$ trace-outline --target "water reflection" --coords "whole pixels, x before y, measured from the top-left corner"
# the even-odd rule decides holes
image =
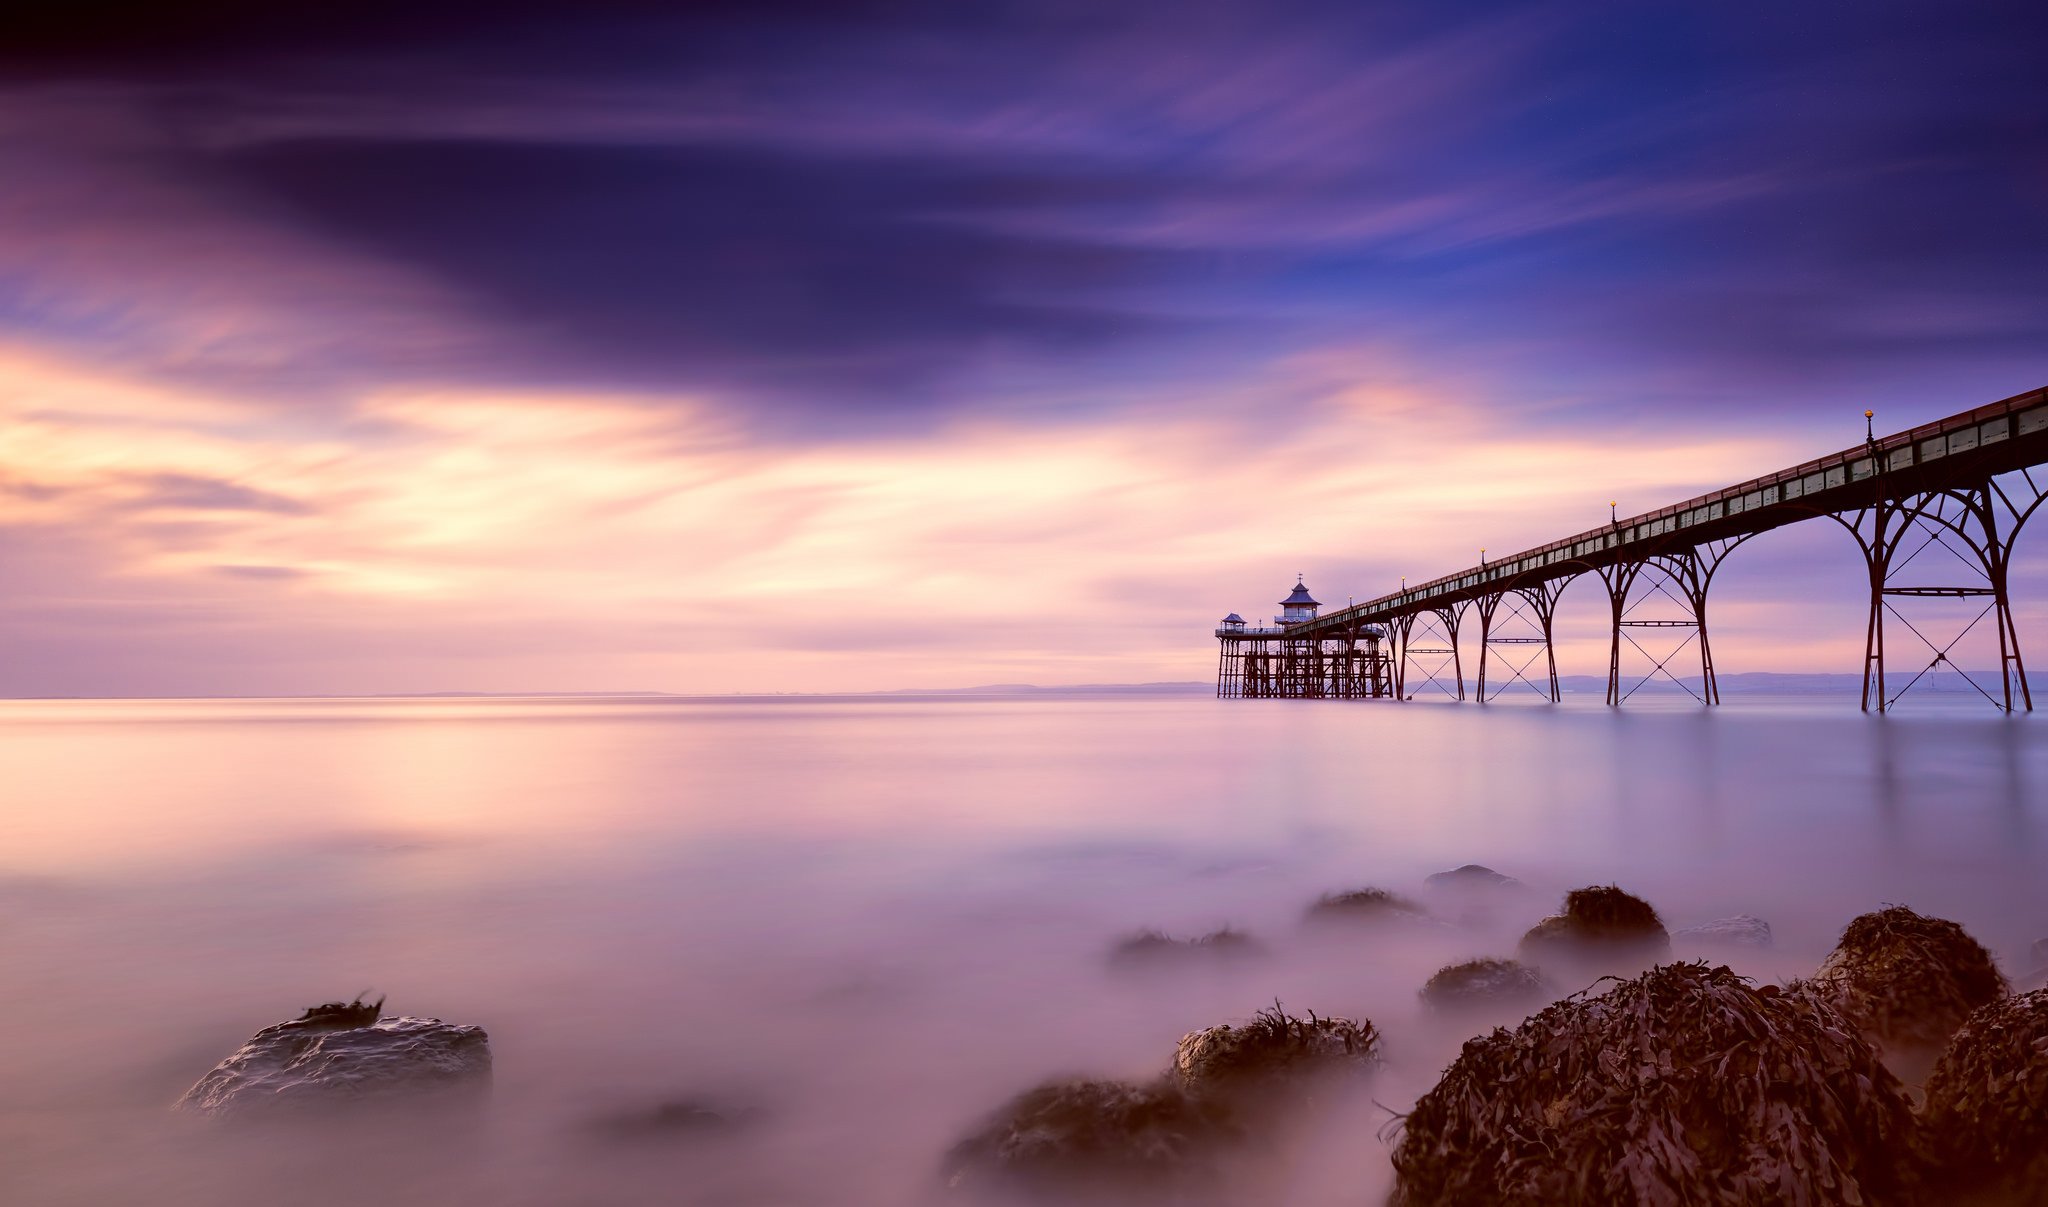
[[[948,1142],[1010,1093],[1061,1072],[1143,1077],[1163,1066],[1180,1034],[1272,1004],[1371,1017],[1388,1037],[1389,1066],[1368,1095],[1312,1125],[1263,1176],[1275,1202],[1358,1203],[1386,1184],[1379,1123],[1427,1086],[1464,1035],[1422,1015],[1414,993],[1440,964],[1512,950],[1516,936],[1573,885],[1617,882],[1651,899],[1674,927],[1744,912],[1770,920],[1780,946],[1737,958],[1738,969],[1766,978],[1808,971],[1851,915],[1891,900],[1962,920],[2018,972],[2048,923],[2037,867],[2044,749],[2037,723],[1933,712],[1873,719],[1827,705],[1471,708],[1339,703],[1035,700],[696,703],[620,700],[218,702],[0,705],[0,756],[10,791],[0,818],[1,1128],[9,1203],[443,1203],[628,1203],[681,1193],[733,1204],[916,1202]],[[364,987],[390,994],[393,1008],[487,1026],[498,1054],[494,1105],[472,1133],[385,1137],[388,1159],[366,1166],[346,1133],[258,1140],[167,1116],[168,1101],[257,1027]],[[1304,930],[1301,912],[1322,892],[1377,885],[1430,902],[1425,875],[1477,861],[1531,885],[1455,926],[1365,934]],[[1269,957],[1121,976],[1105,959],[1114,939],[1148,926],[1187,937],[1228,925],[1263,941]],[[623,1146],[592,1140],[591,1121],[664,1102],[717,1099],[752,1111],[747,1128]]]

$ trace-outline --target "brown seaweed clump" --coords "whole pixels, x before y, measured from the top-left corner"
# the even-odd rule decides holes
[[[2048,1205],[2048,989],[1995,1001],[1975,1012],[1953,1037],[1927,1082],[1923,1123],[1931,1151],[1935,1178],[1960,1201],[2026,1207]]]
[[[1109,959],[1113,966],[1127,968],[1187,965],[1208,961],[1225,961],[1265,955],[1264,946],[1246,933],[1227,927],[1189,940],[1181,940],[1156,930],[1144,930],[1121,940],[1112,948]]]
[[[1432,976],[1418,993],[1425,1003],[1438,1010],[1460,1012],[1490,1009],[1503,1006],[1527,1006],[1547,996],[1550,988],[1537,970],[1513,960],[1493,958],[1479,958],[1444,967]]]
[[[1311,1011],[1305,1019],[1289,1015],[1277,1004],[1241,1026],[1221,1025],[1190,1033],[1179,1040],[1173,1066],[1181,1085],[1193,1093],[1240,1101],[1301,1093],[1310,1081],[1328,1075],[1368,1072],[1380,1063],[1380,1038],[1372,1022],[1318,1017]]]
[[[1853,1203],[1882,1207],[1914,1203],[1918,1170],[1910,1158],[1915,1126],[1907,1092],[1850,1024],[1820,999],[1749,984],[1726,967],[1681,962],[1656,968],[1595,997],[1583,992],[1549,1007],[1515,1028],[1473,1040],[1407,1117],[1395,1153],[1395,1207],[1492,1207],[1509,1204],[1568,1203],[1599,1207],[1726,1207],[1763,1203]]]
[[[345,1003],[337,1001],[308,1007],[298,1020],[292,1020],[293,1025],[303,1025],[303,1029],[333,1028],[338,1029],[365,1027],[378,1022],[385,999],[381,996],[374,1002],[365,1002],[360,994],[355,1000]]]
[[[1902,906],[1892,906],[1852,919],[1835,948],[1812,978],[1809,989],[1829,998],[1834,1006],[1886,1048],[1939,1049],[1972,1012],[2007,994],[2008,985],[1988,952],[1956,922],[1922,915]]]
[[[1380,1042],[1371,1022],[1289,1016],[1277,1005],[1241,1027],[1220,1026],[1193,1033],[1181,1040],[1172,1070],[1149,1083],[1073,1079],[1050,1081],[1009,1101],[949,1151],[941,1166],[948,1189],[973,1194],[1016,1192],[1064,1204],[1234,1204],[1243,1200],[1230,1192],[1224,1163],[1234,1154],[1271,1138],[1288,1105],[1326,1076],[1376,1067]]]
[[[1548,963],[1634,969],[1669,956],[1671,939],[1655,909],[1643,900],[1612,885],[1580,888],[1566,894],[1563,913],[1545,918],[1523,936],[1518,949],[1523,961],[1540,966]]]
[[[1433,921],[1425,907],[1414,901],[1384,889],[1370,887],[1341,893],[1325,894],[1309,907],[1306,920],[1313,923],[1339,922],[1362,923],[1412,923]]]
[[[1143,1085],[1109,1080],[1058,1080],[1043,1084],[1012,1099],[948,1152],[941,1167],[949,1190],[979,1193],[994,1189],[1048,1197],[1061,1202],[1121,1202],[1134,1195],[1150,1201],[1195,1201],[1218,1180],[1217,1157],[1243,1134],[1225,1107],[1194,1094],[1167,1078]]]

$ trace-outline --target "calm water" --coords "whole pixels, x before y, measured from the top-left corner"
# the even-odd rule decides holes
[[[1948,708],[1872,720],[1841,701],[1627,709],[1053,698],[732,703],[553,701],[0,703],[0,1200],[12,1204],[910,1204],[929,1191],[938,1154],[1008,1094],[1055,1073],[1145,1076],[1165,1066],[1181,1033],[1269,1006],[1372,1017],[1388,1036],[1390,1068],[1292,1139],[1282,1161],[1245,1170],[1247,1203],[1374,1203],[1389,1181],[1381,1125],[1429,1085],[1463,1036],[1419,1015],[1414,991],[1444,961],[1499,952],[1573,885],[1614,881],[1651,899],[1674,927],[1741,912],[1769,919],[1779,947],[1731,962],[1760,978],[1809,971],[1853,914],[1892,901],[1962,920],[2017,974],[2047,926],[2048,745],[2040,722]],[[389,994],[389,1009],[487,1026],[497,1058],[493,1104],[475,1124],[362,1133],[209,1126],[166,1110],[184,1088],[258,1027],[364,988]],[[1430,900],[1423,876],[1470,861],[1508,871],[1536,889],[1462,926],[1403,938],[1302,933],[1300,911],[1321,892],[1377,884]],[[1274,949],[1263,963],[1135,977],[1105,967],[1108,944],[1143,925],[1191,935],[1230,922]],[[606,1140],[591,1120],[692,1095],[754,1112],[732,1131],[659,1143]]]

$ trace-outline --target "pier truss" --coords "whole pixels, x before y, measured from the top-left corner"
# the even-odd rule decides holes
[[[1440,692],[1454,701],[1466,699],[1461,657],[1458,641],[1462,617],[1467,604],[1462,602],[1399,617],[1390,625],[1398,652],[1394,667],[1394,692],[1399,699],[1412,699],[1417,692],[1431,695]],[[1421,673],[1419,680],[1409,673],[1411,668]]]
[[[1554,620],[1557,601],[1569,579],[1558,579],[1480,597],[1475,603],[1481,625],[1480,654],[1476,692],[1481,703],[1497,698],[1519,683],[1553,703],[1561,700],[1554,648]],[[1506,677],[1496,676],[1490,690],[1488,671],[1496,657],[1506,669]],[[1535,668],[1539,660],[1544,664],[1540,671]]]
[[[1823,516],[1844,526],[1864,553],[1869,593],[1862,707],[1881,713],[1936,671],[1955,672],[1993,706],[2009,712],[2033,709],[2010,596],[2009,573],[2015,541],[2048,496],[2048,390],[2044,388],[1864,443],[1837,453],[1500,559],[1312,619],[1267,630],[1216,630],[1224,645],[1217,694],[1227,696],[1380,696],[1467,700],[1459,636],[1468,612],[1478,619],[1478,676],[1473,697],[1481,703],[1524,690],[1559,701],[1553,624],[1560,595],[1577,578],[1592,574],[1606,590],[1610,631],[1607,703],[1618,706],[1653,679],[1668,678],[1706,705],[1720,702],[1707,618],[1709,590],[1724,560],[1757,534]],[[1973,634],[1996,640],[1997,669],[1974,674],[1953,661],[1958,645]],[[1361,634],[1371,632],[1370,653],[1360,651]]]
[[[1393,696],[1395,688],[1384,628],[1359,623],[1333,633],[1306,636],[1287,628],[1235,628],[1219,631],[1220,644],[1217,694],[1221,698],[1368,698]]]

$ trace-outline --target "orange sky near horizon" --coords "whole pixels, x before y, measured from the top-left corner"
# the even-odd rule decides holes
[[[1439,574],[1598,523],[1610,496],[1639,511],[1825,451],[1791,440],[1673,430],[1661,419],[1598,434],[1478,407],[1343,355],[1298,359],[1164,418],[1141,407],[1057,424],[964,418],[927,433],[810,445],[764,443],[702,401],[471,390],[379,393],[332,412],[292,411],[139,380],[17,347],[0,354],[0,523],[15,567],[4,617],[15,656],[0,677],[5,694],[299,694],[522,690],[815,691],[1206,679],[1214,672],[1209,626],[1227,610],[1262,618],[1300,570],[1327,605]],[[1721,670],[1854,670],[1860,641],[1859,564],[1839,532],[1769,537],[1786,561],[1827,569],[1837,598],[1814,614],[1791,606],[1802,585],[1732,563],[1713,603]],[[1573,590],[1559,622],[1564,673],[1603,673],[1605,629],[1591,591]],[[1245,403],[1258,394],[1306,400],[1285,411]]]

